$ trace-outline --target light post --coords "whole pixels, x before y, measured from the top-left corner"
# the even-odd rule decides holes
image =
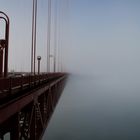
[[[37,56],[38,64],[38,76],[40,73],[40,64],[41,56]]]
[[[53,59],[54,59],[52,67],[53,70],[51,71],[56,72],[56,60],[55,55],[50,54],[49,57]]]

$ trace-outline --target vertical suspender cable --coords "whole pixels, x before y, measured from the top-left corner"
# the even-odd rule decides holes
[[[36,28],[37,14],[37,0],[33,0],[33,4],[32,17],[32,34],[31,49],[31,73],[33,74],[34,73],[35,75],[35,67],[36,53]]]
[[[31,48],[31,72],[33,75],[33,66],[34,60],[33,62],[34,53],[33,55],[34,49],[34,21],[35,11],[34,13],[35,9],[35,0],[33,0],[32,14],[32,35]]]
[[[58,23],[57,28],[58,26],[57,31],[58,36],[57,39],[57,60],[56,58],[57,62],[57,70],[59,73],[59,50],[60,44],[59,46],[60,42],[60,6],[61,0],[60,1],[58,4],[58,13],[57,17],[58,15],[57,21],[57,25]]]
[[[57,48],[57,0],[56,1],[55,6],[54,11],[55,9],[54,15],[55,13],[54,20],[54,72],[56,72],[56,62]]]
[[[50,72],[50,46],[51,32],[51,0],[48,0],[48,18],[47,31],[47,72]]]
[[[58,34],[59,32],[58,39],[58,59],[57,57],[58,61],[58,67],[57,65],[58,69],[58,72],[61,72],[60,68],[61,70],[61,64],[60,59],[61,61],[60,57],[61,59],[61,52],[60,54],[61,51],[60,46],[61,48],[62,39],[61,41],[62,37],[62,33],[61,35],[62,31],[61,33],[62,27],[61,29],[62,25],[62,10],[63,6],[62,8],[63,3],[62,5],[62,0],[60,0],[59,5],[59,16],[58,29]]]
[[[35,2],[35,18],[34,31],[34,75],[35,73],[35,68],[36,64],[35,66],[36,62],[36,32],[37,18],[37,0]]]
[[[60,35],[59,42],[59,59],[58,57],[59,63],[58,68],[60,72],[63,72],[64,69],[63,64],[63,47],[65,43],[64,44],[64,39],[63,39],[65,31],[64,33],[65,26],[66,28],[65,23],[69,20],[66,20],[68,12],[67,9],[68,11],[69,1],[67,0],[61,0],[61,5],[59,6],[61,6],[60,10],[60,14],[61,22],[59,22],[60,25],[59,26],[60,30],[59,33],[60,31],[59,35],[60,33],[59,37]],[[68,34],[65,34],[65,38],[66,36]]]

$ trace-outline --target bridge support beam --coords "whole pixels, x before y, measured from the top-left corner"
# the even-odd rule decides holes
[[[42,87],[42,89],[39,89],[34,91],[28,95],[10,104],[4,108],[2,110],[0,107],[0,114],[4,114],[2,115],[4,116],[0,117],[0,122],[5,121],[2,123],[0,123],[0,140],[3,140],[4,136],[6,133],[10,133],[10,140],[40,140],[47,126],[55,107],[62,92],[65,82],[66,78],[62,77],[51,82],[49,85],[47,83],[46,87]],[[6,115],[8,110],[11,116]],[[7,118],[6,120],[4,117],[5,113]]]
[[[19,140],[19,131],[20,133],[19,126],[19,113],[17,113],[14,115],[13,116],[11,119],[11,126],[10,130],[11,128],[10,133],[10,139],[13,140]]]

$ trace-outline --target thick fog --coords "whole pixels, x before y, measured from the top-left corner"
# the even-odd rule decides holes
[[[67,26],[64,26],[63,37],[64,38],[62,53],[66,71],[71,73],[69,80],[57,107],[51,120],[44,136],[44,140],[86,140],[84,139],[93,140],[136,140],[140,138],[139,132],[140,128],[140,121],[139,123],[140,112],[139,108],[140,104],[140,89],[139,85],[140,73],[139,75],[140,67],[139,61],[140,59],[140,42],[139,38],[140,34],[139,18],[140,10],[139,11],[140,2],[135,0],[114,1],[110,0],[103,1],[103,0],[98,1],[90,0],[76,0],[71,2],[71,10],[69,14],[69,20]]]
[[[52,0],[52,15],[51,38],[51,52],[53,55],[53,49],[56,42],[57,46],[57,69],[70,73],[68,82],[47,130],[44,136],[44,140],[94,140],[134,140],[140,139],[140,120],[139,122],[140,115],[139,111],[140,101],[140,54],[140,0],[57,0]],[[32,1],[28,0],[21,1],[17,0],[0,0],[0,10],[4,11],[10,16],[10,34],[9,71],[30,71],[31,32]],[[46,71],[46,51],[47,13],[47,0],[39,0],[38,5],[37,34],[37,55],[42,55],[41,66],[41,70],[42,72]],[[56,1],[58,5],[56,15],[55,13],[54,6]],[[51,58],[51,66],[53,66],[53,58]],[[56,26],[55,17],[57,17],[57,24]],[[56,39],[54,33],[57,33]],[[55,25],[57,29],[55,30]]]
[[[105,1],[107,2],[99,1],[87,1],[83,0],[81,1],[77,1],[73,2],[71,13],[69,18],[70,18],[68,30],[68,35],[65,42],[70,42],[64,48],[64,53],[68,69],[72,71],[72,72],[83,73],[97,74],[101,72],[106,74],[111,73],[115,75],[124,74],[124,75],[128,74],[133,75],[138,74],[139,68],[140,68],[139,63],[139,56],[140,46],[139,48],[140,43],[139,39],[140,31],[139,22],[140,24],[139,13],[139,1]]]

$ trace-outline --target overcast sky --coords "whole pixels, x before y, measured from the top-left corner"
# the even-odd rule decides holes
[[[121,74],[127,71],[129,73],[138,73],[140,69],[139,63],[140,57],[139,53],[140,51],[140,17],[139,19],[140,11],[140,1],[138,0],[71,0],[52,0],[52,32],[51,45],[53,48],[54,42],[53,36],[54,28],[54,9],[53,7],[56,2],[57,1],[58,7],[57,14],[58,18],[57,29],[57,44],[61,51],[63,65],[63,69],[70,72],[77,73],[91,73],[96,74],[101,73],[114,73],[118,70]],[[9,15],[11,23],[10,24],[10,35],[9,70],[13,69],[17,71],[30,71],[31,30],[32,1],[32,0],[12,0],[0,0],[0,10],[5,12]],[[47,30],[46,26],[47,22],[47,0],[40,0],[38,1],[37,46],[37,55],[42,55],[42,71],[45,71],[46,67],[46,34]]]
[[[69,56],[66,58],[70,61],[68,64],[73,71],[90,72],[95,72],[99,73],[99,71],[106,72],[121,71],[128,71],[133,68],[132,74],[135,70],[139,70],[139,62],[140,58],[139,54],[140,50],[140,38],[139,40],[140,34],[140,20],[139,16],[140,12],[140,1],[136,0],[80,0],[76,0],[72,2],[71,8],[70,31],[70,36],[69,38],[71,43],[70,46],[67,46]],[[73,65],[69,65],[70,62]],[[70,60],[70,56],[72,56]]]

